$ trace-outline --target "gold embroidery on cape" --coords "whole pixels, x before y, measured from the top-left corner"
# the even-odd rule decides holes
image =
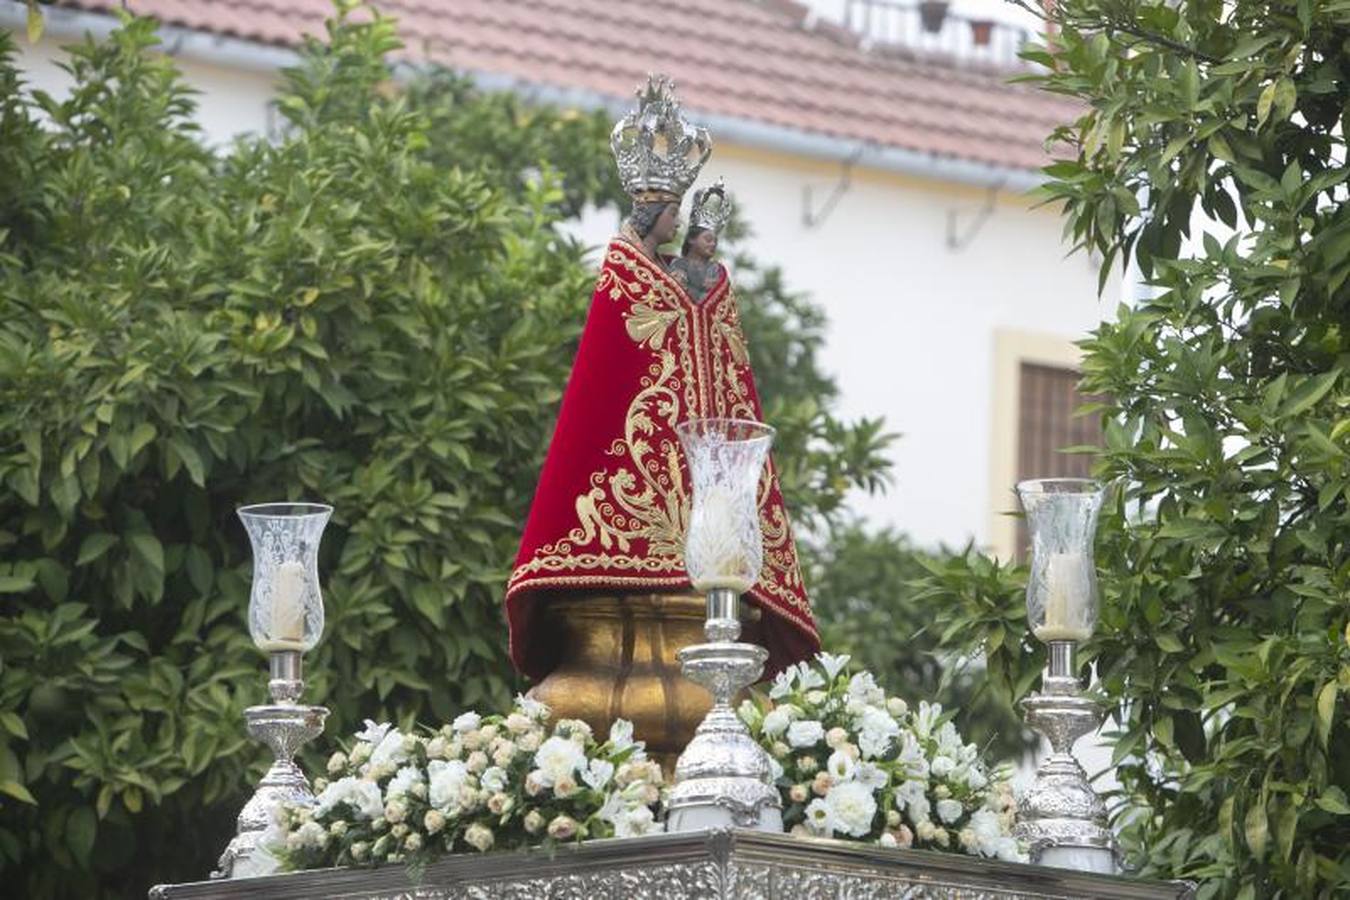
[[[622,314],[629,339],[657,354],[626,413],[623,437],[614,441],[606,452],[616,463],[589,476],[590,489],[575,499],[578,524],[562,540],[541,547],[532,559],[512,572],[511,584],[537,572],[582,572],[599,568],[650,576],[665,573],[683,574],[683,540],[689,516],[689,500],[680,466],[677,439],[668,436],[652,444],[659,420],[669,435],[678,421],[701,414],[755,419],[749,392],[749,357],[734,298],[726,282],[699,305],[685,300],[679,284],[652,266],[638,261],[638,251],[615,244],[609,248],[598,286],[605,296],[628,307]],[[774,473],[771,461],[759,486],[759,504],[764,542],[764,566],[756,588],[784,602],[791,617],[810,629],[808,605],[803,598],[800,571],[783,504],[769,504]],[[574,583],[592,576],[570,575],[533,582]],[[647,540],[646,557],[630,555],[633,540]],[[619,278],[609,266],[621,268],[633,277],[629,283]],[[598,544],[600,552],[577,552]],[[675,347],[668,346],[673,325]]]

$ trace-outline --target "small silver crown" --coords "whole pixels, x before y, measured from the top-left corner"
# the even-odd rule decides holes
[[[709,230],[718,235],[730,220],[733,204],[725,189],[724,179],[720,176],[712,186],[694,192],[689,219],[689,226]]]
[[[638,202],[658,200],[678,200],[693,182],[711,153],[712,141],[706,129],[693,126],[682,117],[679,102],[675,95],[673,81],[664,75],[649,75],[646,85],[637,89],[638,106],[617,123],[611,135],[611,146],[625,191]]]

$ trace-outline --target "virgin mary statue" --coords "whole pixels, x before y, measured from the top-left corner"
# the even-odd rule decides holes
[[[655,753],[677,753],[706,708],[706,695],[680,675],[673,656],[680,646],[701,640],[702,607],[685,571],[682,548],[690,507],[690,481],[674,425],[690,418],[727,417],[761,420],[761,411],[727,267],[718,265],[698,297],[692,297],[658,248],[675,237],[681,200],[712,151],[708,133],[684,120],[670,80],[654,75],[638,93],[638,107],[617,124],[610,141],[624,186],[633,201],[632,213],[608,247],[506,595],[512,661],[521,672],[538,681],[533,694],[553,706],[555,714],[581,718],[602,729],[617,715],[633,720],[638,734]],[[816,652],[818,640],[775,470],[771,463],[758,493],[765,563],[746,599],[747,635],[769,649],[769,675]]]

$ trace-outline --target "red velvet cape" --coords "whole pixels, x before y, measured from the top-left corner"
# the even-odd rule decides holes
[[[518,671],[539,679],[556,665],[559,649],[542,627],[539,613],[550,591],[663,592],[690,588],[682,553],[690,501],[690,481],[674,425],[692,417],[762,418],[736,304],[726,271],[704,300],[695,304],[679,284],[628,241],[616,237],[608,247],[506,595],[511,657]],[[820,645],[798,566],[795,544],[771,461],[759,493],[765,564],[748,597],[763,609],[761,638],[770,652],[768,674],[814,654]]]

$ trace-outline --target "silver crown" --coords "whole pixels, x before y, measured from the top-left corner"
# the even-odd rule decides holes
[[[638,202],[657,200],[678,200],[693,182],[711,153],[712,141],[706,129],[693,126],[682,117],[679,102],[675,95],[673,81],[664,75],[649,75],[646,85],[637,89],[638,106],[617,123],[611,135],[611,147],[625,191]]]
[[[725,189],[724,179],[720,176],[712,186],[694,192],[689,219],[689,226],[706,229],[718,235],[730,220],[733,204]]]

